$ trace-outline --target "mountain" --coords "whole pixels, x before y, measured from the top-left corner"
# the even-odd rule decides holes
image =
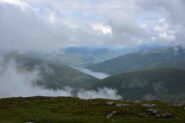
[[[103,62],[103,61],[111,59],[124,54],[129,51],[126,50],[128,49],[121,49],[123,48],[118,49],[102,48],[97,48],[79,47],[67,47],[62,49],[58,52],[55,53],[55,57],[53,54],[47,57],[50,59],[52,59],[49,57],[53,57],[51,58],[56,60],[54,61],[58,61],[67,65],[80,65],[91,64]]]
[[[26,69],[30,71],[34,70],[32,69],[37,69],[40,71],[41,79],[37,81],[37,84],[41,85],[47,88],[54,89],[60,89],[66,86],[75,87],[76,89],[89,86],[95,82],[99,80],[89,75],[83,73],[77,70],[70,67],[66,66],[62,64],[58,64],[58,63],[53,61],[49,61],[45,59],[39,57],[33,56],[34,55],[28,53],[24,54],[15,53],[14,51],[14,53],[10,53],[4,57],[7,61],[11,60],[12,59],[16,61],[19,66],[19,68]]]
[[[109,77],[104,79],[93,85],[93,88],[97,89],[98,88],[102,88],[104,87],[116,89],[118,92],[118,94],[122,95],[123,99],[135,99],[133,100],[140,99],[156,99],[173,101],[177,100],[181,100],[185,101],[185,70],[178,69],[172,68],[164,68],[162,69],[151,69],[147,70],[139,71],[124,73]]]
[[[160,67],[167,67],[181,68],[185,68],[185,51],[182,47],[178,47],[174,48],[170,47],[171,48],[165,48],[149,49],[140,51],[133,53],[129,53],[125,55],[120,56],[116,58],[96,64],[88,66],[87,68],[92,70],[94,71],[107,73],[112,74],[117,74],[125,72],[129,72],[133,71],[146,69]]]

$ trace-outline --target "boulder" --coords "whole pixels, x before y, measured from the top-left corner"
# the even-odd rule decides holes
[[[114,111],[112,112],[105,117],[108,119],[110,119],[115,113],[116,115],[116,111]]]

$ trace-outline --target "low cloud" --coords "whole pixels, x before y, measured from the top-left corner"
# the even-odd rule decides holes
[[[82,90],[77,93],[77,95],[79,98],[86,99],[100,98],[111,99],[115,99],[115,100],[123,98],[121,96],[117,95],[117,91],[113,90],[115,89],[103,88],[99,88],[97,91],[93,90],[87,90],[89,91],[85,90]]]
[[[20,68],[18,66],[15,61],[10,61],[6,63],[1,60],[0,65],[0,98],[23,96],[21,97],[34,96],[38,95],[41,96],[59,96],[57,95],[64,96],[71,96],[71,89],[69,88],[64,88],[63,90],[57,91],[45,89],[41,87],[37,86],[36,81],[41,78],[40,77],[39,74],[39,70],[27,71]]]
[[[42,87],[37,85],[36,82],[37,80],[41,79],[39,73],[40,73],[38,69],[37,69],[30,71],[24,69],[19,67],[19,65],[13,60],[6,62],[5,61],[2,57],[0,60],[0,98],[15,97],[21,97],[40,96],[72,96],[77,95],[77,97],[85,99],[101,98],[116,99],[121,99],[121,98],[117,93],[115,90],[106,88],[100,89],[97,90],[99,91],[89,90],[83,90],[83,89],[77,92],[77,94],[73,94],[73,88],[69,87],[65,87],[62,89],[58,90],[54,90],[43,88]]]

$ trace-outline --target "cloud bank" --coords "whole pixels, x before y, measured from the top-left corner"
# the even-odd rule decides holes
[[[113,90],[115,89],[101,88],[100,90],[100,87],[97,91],[93,90],[87,90],[89,91],[85,90],[82,90],[77,93],[77,97],[81,98],[82,99],[89,99],[100,98],[111,99],[115,99],[115,100],[123,98],[121,96],[117,95],[117,91]]]
[[[75,46],[120,46],[124,47],[126,46],[131,47],[144,44],[179,45],[185,45],[184,36],[183,32],[185,31],[185,17],[184,13],[185,9],[185,4],[184,0],[118,0],[63,0],[65,1],[57,0],[0,0],[0,49],[27,50],[55,50],[59,48],[72,45]]]
[[[40,96],[73,96],[78,95],[76,96],[83,99],[104,98],[113,99],[121,99],[121,96],[117,95],[117,91],[112,89],[105,88],[101,89],[96,90],[98,91],[92,90],[79,90],[75,95],[71,92],[73,92],[73,89],[70,87],[65,87],[62,89],[58,90],[54,90],[43,88],[37,85],[36,82],[37,80],[41,79],[39,74],[39,70],[36,69],[32,71],[29,71],[19,67],[19,65],[14,61],[13,60],[8,62],[7,61],[5,62],[1,57],[0,64],[0,98],[15,97],[21,97]]]

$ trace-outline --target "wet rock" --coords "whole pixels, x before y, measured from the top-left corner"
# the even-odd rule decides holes
[[[115,113],[116,115],[116,111],[114,111],[112,112],[105,117],[108,119],[110,119]]]

